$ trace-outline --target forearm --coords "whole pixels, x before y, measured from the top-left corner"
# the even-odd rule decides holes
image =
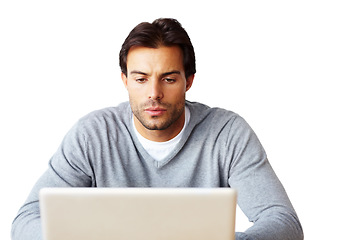
[[[92,177],[83,172],[92,168],[87,165],[86,152],[84,148],[86,144],[81,141],[82,137],[82,134],[77,132],[75,128],[67,134],[61,146],[51,159],[49,163],[49,167],[45,173],[41,176],[34,186],[24,204],[20,209],[13,223],[11,232],[12,240],[41,240],[41,225],[39,203],[39,190],[46,187],[88,187],[92,186]]]
[[[63,176],[54,170],[51,163],[49,168],[41,177],[35,184],[23,206],[20,209],[16,217],[13,222],[12,227],[11,235],[13,240],[40,240],[42,239],[40,211],[39,206],[39,192],[41,188],[48,187],[70,187],[74,186],[83,187],[88,186],[84,184],[80,185],[78,180],[75,179],[71,182],[69,178],[65,182]]]
[[[260,216],[258,220],[254,222],[254,225],[245,231],[245,233],[249,239],[270,240],[301,240],[304,238],[302,228],[296,213],[289,209],[281,207],[273,207],[263,212]],[[243,239],[242,237],[238,239]]]
[[[249,218],[250,222],[254,222],[253,226],[248,229],[243,233],[247,236],[237,236],[237,240],[243,239],[260,240],[266,240],[270,239],[279,240],[299,240],[303,239],[303,233],[301,225],[297,215],[291,204],[283,187],[274,174],[267,174],[267,181],[263,182],[259,181],[255,178],[253,178],[249,181],[243,180],[240,185],[234,184],[239,191],[238,200],[240,207]]]
[[[238,191],[238,203],[240,208],[254,225],[242,234],[237,234],[237,240],[244,239],[262,240],[273,239],[279,240],[286,239],[296,240],[303,239],[303,234],[300,222],[282,184],[277,177],[268,160],[265,152],[255,134],[250,130],[241,134],[247,140],[245,141],[237,135],[238,141],[232,141],[228,151],[233,153],[229,181],[229,185]]]
[[[38,209],[38,202],[33,202],[25,205],[21,208],[17,216],[14,220],[12,226],[11,235],[11,239],[14,240],[40,240],[42,239],[41,232],[41,226],[40,215],[39,211],[34,209]]]

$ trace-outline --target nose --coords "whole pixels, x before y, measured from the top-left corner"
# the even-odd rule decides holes
[[[153,81],[151,81],[149,93],[149,99],[155,100],[159,100],[163,98],[164,97],[163,90],[160,82],[155,80]]]

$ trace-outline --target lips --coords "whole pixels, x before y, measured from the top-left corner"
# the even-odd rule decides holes
[[[163,115],[166,111],[166,109],[158,107],[148,107],[150,108],[146,108],[145,111],[145,112],[151,116],[159,116]]]

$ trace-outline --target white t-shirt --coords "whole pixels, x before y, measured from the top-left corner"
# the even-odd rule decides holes
[[[168,141],[164,142],[155,142],[147,139],[142,136],[137,130],[135,126],[134,119],[132,119],[133,127],[137,136],[138,139],[144,148],[155,160],[160,161],[167,157],[173,150],[179,142],[189,121],[190,121],[190,113],[189,109],[185,106],[185,122],[183,127],[180,133],[176,136]]]

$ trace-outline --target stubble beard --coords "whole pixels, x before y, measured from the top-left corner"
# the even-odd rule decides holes
[[[174,105],[155,100],[150,100],[143,104],[137,105],[130,99],[130,104],[133,114],[144,127],[149,130],[166,130],[180,118],[184,111],[185,107],[185,96],[183,100]],[[151,116],[149,121],[144,110],[149,107],[159,107],[167,109],[165,116]]]

